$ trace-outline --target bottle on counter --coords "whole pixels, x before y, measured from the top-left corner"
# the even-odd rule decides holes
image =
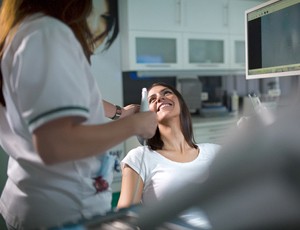
[[[233,115],[237,116],[239,111],[239,96],[237,94],[236,90],[234,90],[231,97],[231,111]]]

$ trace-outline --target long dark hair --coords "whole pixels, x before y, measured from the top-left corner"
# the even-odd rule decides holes
[[[0,35],[0,62],[1,62],[4,50],[4,46],[6,38],[10,31],[22,21],[27,16],[40,12],[58,19],[65,23],[71,28],[82,47],[89,63],[95,41],[94,41],[86,20],[92,9],[92,0],[3,0],[0,15],[0,26],[1,30]],[[107,22],[107,29],[104,35],[108,35],[111,30],[112,32],[108,39],[106,45],[107,49],[111,45],[117,36],[119,29],[117,13],[118,9],[117,4],[117,0],[107,0],[109,8],[109,13],[112,19]],[[0,67],[0,104],[5,106],[5,102],[2,89],[2,72]]]
[[[191,115],[187,106],[182,96],[178,90],[172,86],[162,82],[151,84],[153,85],[148,88],[148,91],[154,87],[157,86],[162,86],[167,88],[173,91],[173,93],[177,96],[180,106],[181,110],[180,117],[180,122],[181,130],[185,139],[185,140],[188,144],[190,146],[197,149],[198,148],[195,142],[193,132]],[[147,140],[147,144],[151,150],[160,150],[163,148],[164,144],[162,140],[160,135],[159,128],[157,128],[155,135],[150,139]]]
[[[119,31],[118,11],[118,0],[107,0],[108,4],[109,17],[106,18],[107,27],[105,32],[103,34],[108,38],[105,45],[105,49],[108,49],[114,41],[118,35]]]

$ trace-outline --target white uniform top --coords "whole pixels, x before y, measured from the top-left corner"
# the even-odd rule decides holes
[[[160,200],[167,195],[189,182],[193,182],[197,181],[200,182],[206,178],[207,174],[205,173],[220,147],[219,145],[206,143],[204,144],[198,144],[200,152],[197,158],[190,162],[182,163],[171,161],[155,151],[150,150],[147,146],[140,146],[129,151],[121,163],[123,169],[126,163],[129,166],[140,175],[144,183],[142,202],[145,205],[151,204]],[[143,152],[144,150],[144,158],[142,164],[141,164]]]
[[[50,166],[46,166],[34,149],[32,139],[32,132],[40,126],[54,119],[66,116],[79,116],[85,118],[85,124],[99,124],[105,121],[103,105],[101,104],[102,98],[83,51],[78,41],[68,26],[53,18],[37,14],[26,19],[21,25],[11,43],[5,50],[1,65],[4,81],[4,94],[6,102],[6,108],[0,107],[0,136],[1,144],[10,157],[8,167],[8,180],[2,194],[0,202],[0,210],[7,223],[19,229],[30,229],[42,226],[47,227],[109,211],[111,207],[111,189],[97,193],[93,183],[101,167],[100,156]],[[110,167],[107,180],[112,180],[113,172]]]

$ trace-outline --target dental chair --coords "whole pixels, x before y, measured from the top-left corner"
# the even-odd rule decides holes
[[[205,212],[210,222],[212,230],[263,230],[300,229],[300,106],[298,105],[286,112],[278,114],[275,121],[267,125],[258,117],[249,121],[248,125],[234,133],[230,134],[231,138],[221,150],[208,171],[209,176],[207,180],[201,183],[193,183],[172,194],[162,201],[146,209],[141,210],[136,225],[143,229],[172,229],[167,225],[183,212],[192,208],[199,208]],[[194,227],[184,229],[203,229]]]

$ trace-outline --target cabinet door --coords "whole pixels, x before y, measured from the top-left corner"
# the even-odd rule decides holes
[[[195,33],[191,34],[186,33],[184,36],[184,67],[191,69],[207,69],[224,68],[228,67],[229,63],[228,36],[221,34],[200,34]]]
[[[230,38],[230,68],[233,69],[244,69],[245,67],[245,40],[244,36],[240,35],[231,35]]]
[[[173,33],[153,32],[155,31],[150,32],[130,31],[129,34],[129,57],[123,57],[123,61],[128,61],[128,69],[141,70],[149,70],[153,69],[158,70],[173,69],[177,69],[182,67],[182,35],[179,33]]]
[[[236,126],[236,124],[233,120],[232,122],[216,122],[213,124],[206,124],[204,123],[200,125],[193,125],[194,134],[195,140],[198,143],[211,143],[218,144],[222,145],[222,144],[226,143],[228,133]]]
[[[128,1],[128,6],[129,28],[131,30],[146,30],[167,31],[165,30],[174,31],[180,31],[182,26],[182,0],[125,0]],[[122,0],[120,1],[126,1]]]
[[[228,5],[226,0],[185,0],[183,6],[184,17],[183,22],[184,20],[184,31],[189,32],[217,33],[227,33],[228,29]]]

